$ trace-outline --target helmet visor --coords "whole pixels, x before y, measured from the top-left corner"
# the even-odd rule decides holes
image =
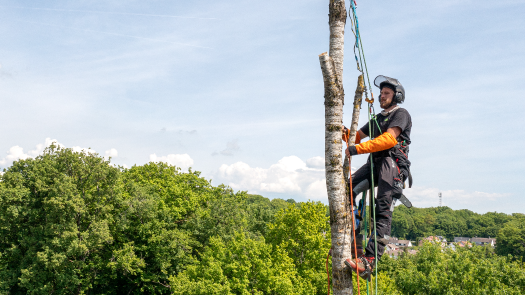
[[[374,85],[379,88],[382,83],[386,83],[390,84],[395,87],[396,87],[396,89],[401,85],[397,79],[396,79],[381,75],[380,75],[376,77],[374,81]]]

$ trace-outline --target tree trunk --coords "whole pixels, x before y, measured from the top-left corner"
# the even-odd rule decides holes
[[[346,197],[342,163],[342,126],[343,98],[344,96],[342,84],[336,72],[335,63],[332,58],[325,53],[319,56],[322,70],[325,90],[325,158],[326,180],[327,189],[330,213],[331,233],[332,251],[332,280],[333,291],[334,295],[345,294],[353,294],[352,281],[352,272],[344,265],[344,259],[351,258],[351,232],[352,228],[350,215],[351,211]]]
[[[332,256],[332,285],[334,295],[353,294],[352,279],[352,272],[344,265],[344,259],[351,258],[351,234],[352,230],[351,217],[351,211],[345,192],[345,182],[343,173],[342,140],[342,124],[344,99],[343,78],[344,43],[344,31],[347,14],[344,0],[330,0],[329,7],[329,17],[330,37],[329,56],[325,52],[319,56],[324,83],[325,113],[325,157],[326,183],[329,203],[331,230]]]

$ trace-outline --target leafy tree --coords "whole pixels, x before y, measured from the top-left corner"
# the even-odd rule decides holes
[[[508,222],[516,217],[502,213],[490,212],[483,214],[478,214],[468,210],[453,210],[447,207],[421,208],[407,208],[403,206],[399,206],[394,210],[392,224],[392,235],[398,237],[413,240],[431,235],[436,235],[445,236],[450,242],[455,237],[461,236],[466,237],[495,237],[500,229]]]
[[[97,155],[86,152],[75,153],[70,149],[65,149],[52,145],[44,151],[43,155],[36,158],[17,161],[1,176],[0,195],[0,246],[1,260],[0,279],[3,289],[11,294],[59,294],[82,293],[92,288],[97,275],[97,271],[105,266],[104,258],[108,256],[107,246],[115,242],[109,228],[114,222],[114,210],[120,199],[118,186],[119,170]]]
[[[247,193],[243,192],[235,193],[229,188],[222,187],[222,191],[216,197],[209,200],[199,208],[195,212],[194,216],[188,220],[189,221],[182,226],[186,229],[195,237],[200,244],[199,250],[203,250],[203,247],[207,245],[210,238],[218,236],[227,241],[234,237],[236,232],[245,232],[249,235],[254,236],[248,230],[249,226],[248,221],[249,216],[247,215],[246,206]]]
[[[266,244],[262,238],[257,240],[251,239],[240,233],[226,244],[219,238],[212,238],[199,263],[193,266],[189,266],[185,272],[171,278],[171,282],[173,294],[187,295],[202,294],[312,294],[311,286],[298,277],[292,259],[287,256],[284,249]]]
[[[242,220],[234,210],[223,211],[222,203],[230,204],[229,209],[233,208],[233,203],[243,199],[244,193],[234,194],[232,190],[223,186],[213,187],[208,180],[201,177],[199,172],[181,173],[180,168],[163,163],[151,163],[141,166],[135,166],[122,172],[121,182],[124,197],[117,213],[119,218],[114,227],[114,235],[117,243],[112,249],[111,262],[107,265],[111,272],[109,276],[100,276],[97,290],[118,294],[120,290],[137,293],[170,293],[169,277],[184,271],[188,265],[197,263],[196,257],[203,248],[211,235],[218,234],[225,236],[233,230],[235,224]],[[216,221],[222,223],[219,227]]]
[[[307,281],[312,283],[316,289],[316,294],[324,294],[326,291],[326,270],[323,262],[324,262],[331,245],[329,219],[326,215],[326,206],[320,203],[309,202],[303,203],[299,207],[292,204],[286,209],[278,212],[273,223],[269,224],[269,231],[267,237],[267,241],[275,247],[284,249],[292,259],[300,276]]]
[[[158,200],[157,205],[160,210],[166,210],[171,222],[182,223],[196,210],[205,202],[213,198],[215,193],[221,193],[222,188],[216,188],[212,187],[209,181],[201,177],[199,172],[181,173],[180,168],[162,162],[156,163],[151,162],[142,166],[135,166],[123,172],[123,182],[126,188],[131,182],[143,187],[148,187],[158,195]]]
[[[519,214],[515,214],[515,219],[512,221],[507,223],[504,227],[499,230],[497,237],[496,253],[503,255],[512,255],[516,259],[525,260],[525,215]]]
[[[268,224],[273,223],[276,213],[289,207],[290,204],[296,204],[294,200],[291,199],[286,201],[277,198],[270,200],[262,196],[258,195],[248,195],[248,197],[246,200],[247,208],[246,208],[250,232],[257,233],[263,236],[266,236],[268,229]],[[294,202],[289,202],[291,200]]]
[[[525,290],[525,266],[520,262],[511,262],[508,258],[494,255],[492,248],[476,246],[471,249],[458,247],[456,251],[449,249],[444,250],[437,244],[425,243],[416,255],[405,255],[395,260],[385,256],[381,260],[379,271],[387,275],[394,280],[398,290],[405,294],[523,294]]]

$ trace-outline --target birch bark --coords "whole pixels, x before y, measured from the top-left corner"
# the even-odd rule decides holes
[[[352,272],[344,265],[344,259],[351,257],[351,211],[345,191],[345,183],[343,175],[342,138],[342,126],[344,95],[344,91],[342,82],[344,53],[344,31],[347,14],[344,0],[329,0],[329,17],[330,37],[329,56],[325,52],[319,56],[324,83],[325,113],[325,157],[326,183],[329,203],[331,231],[332,255],[332,286],[334,295],[344,295],[353,294],[352,279]]]
[[[342,84],[336,72],[335,63],[332,58],[325,53],[319,56],[322,70],[325,90],[325,158],[326,181],[330,212],[332,255],[332,286],[334,295],[342,295],[353,294],[352,281],[352,273],[344,264],[344,259],[351,257],[351,211],[345,191],[345,181],[343,177],[342,148],[342,123],[343,101],[344,94]]]

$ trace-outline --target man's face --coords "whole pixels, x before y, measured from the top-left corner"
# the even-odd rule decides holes
[[[380,103],[380,107],[384,109],[388,108],[391,104],[394,96],[394,91],[391,89],[387,87],[383,87],[381,90],[381,96]]]

